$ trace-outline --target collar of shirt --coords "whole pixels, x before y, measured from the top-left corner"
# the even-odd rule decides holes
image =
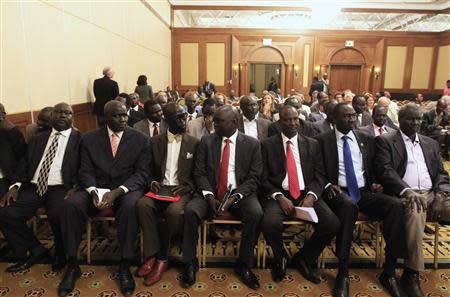
[[[246,119],[246,116],[243,115],[243,121],[246,122],[250,123],[255,122],[256,122],[257,116],[256,118],[257,114],[254,119],[250,121],[247,117]]]
[[[152,122],[153,121],[148,120],[148,122],[151,128],[153,128],[155,124],[156,124],[157,127],[161,126],[160,125],[160,123],[156,123]]]
[[[55,136],[54,135],[59,132],[62,136],[67,137],[69,137],[71,133],[72,129],[72,128],[67,129],[62,131],[57,131],[56,129],[52,128],[51,136]]]
[[[385,125],[384,125],[380,127],[373,123],[373,125],[374,129],[379,130],[381,127],[385,133],[386,132],[387,132]]]
[[[167,134],[168,142],[171,143],[174,141],[178,142],[177,143],[181,141],[182,139],[182,134],[175,134],[171,133],[168,129],[167,132]]]
[[[111,140],[111,135],[114,133],[118,136],[119,140],[120,141],[123,134],[123,131],[115,132],[113,132],[107,125],[108,135]]]
[[[345,136],[349,137],[351,141],[356,141],[356,137],[351,129],[347,134],[344,134],[342,133],[336,129],[335,130],[336,139],[337,141],[342,140],[342,137]]]
[[[238,136],[238,130],[236,130],[234,134],[227,138],[228,137],[222,137],[222,141],[223,143],[226,139],[230,139],[231,141],[231,143],[236,144],[237,134]]]
[[[289,138],[282,133],[281,134],[283,143],[286,143],[287,141],[291,141],[292,144],[297,143],[298,139],[297,141],[298,137],[298,134],[297,134],[293,137],[289,139]]]
[[[139,105],[137,105],[131,109],[134,109],[132,110],[139,111]]]
[[[195,110],[192,114],[188,113],[188,117],[191,116],[192,116],[193,120],[195,117],[196,119],[197,113]]]
[[[327,119],[327,114],[320,111],[319,110],[319,114],[322,115],[323,118],[326,119]]]
[[[414,141],[406,135],[401,131],[400,132],[404,142],[407,142],[408,141],[414,144],[415,145],[420,143],[419,137],[418,136],[416,132],[415,136]]]

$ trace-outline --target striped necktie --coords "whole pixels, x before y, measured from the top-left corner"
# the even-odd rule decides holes
[[[58,141],[61,134],[62,133],[58,132],[54,134],[54,136],[53,140],[44,158],[44,160],[40,169],[37,181],[37,188],[36,193],[40,196],[42,197],[46,192],[48,187],[48,178],[50,169],[57,151],[58,145]]]

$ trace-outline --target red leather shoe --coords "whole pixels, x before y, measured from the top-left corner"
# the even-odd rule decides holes
[[[152,270],[156,261],[155,257],[149,257],[139,269],[136,274],[136,276],[141,277],[143,277],[149,274]]]
[[[167,269],[168,265],[168,261],[165,261],[157,260],[156,264],[154,267],[154,268],[151,273],[146,276],[145,279],[144,283],[146,286],[150,286],[156,283],[161,279],[163,274]]]

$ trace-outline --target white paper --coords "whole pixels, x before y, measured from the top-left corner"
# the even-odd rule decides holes
[[[300,219],[316,223],[318,223],[318,218],[314,208],[310,207],[295,207],[295,216]]]
[[[101,203],[104,195],[112,190],[104,188],[97,188],[98,193],[99,203]]]

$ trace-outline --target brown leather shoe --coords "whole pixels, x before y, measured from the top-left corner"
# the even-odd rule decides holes
[[[145,278],[144,284],[147,286],[150,286],[154,284],[159,281],[162,277],[163,273],[167,270],[168,265],[168,261],[157,260],[157,261],[153,269],[150,274],[148,274]]]
[[[139,269],[136,274],[136,276],[141,277],[143,277],[149,274],[152,270],[156,261],[155,257],[149,257]]]

